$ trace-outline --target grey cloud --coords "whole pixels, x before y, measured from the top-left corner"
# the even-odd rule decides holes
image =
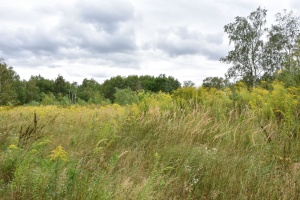
[[[16,57],[20,56],[27,52],[33,54],[31,55],[50,56],[56,52],[63,43],[63,39],[54,36],[49,32],[37,29],[31,30],[21,29],[23,28],[11,31],[4,30],[0,31],[1,36],[0,39],[0,48],[7,54]]]
[[[117,66],[121,68],[135,68],[135,69],[139,68],[140,60],[138,54],[119,53],[118,53],[113,53],[115,54],[110,54],[106,55],[106,59],[110,61],[110,66]]]
[[[191,30],[186,27],[173,27],[160,32],[157,36],[154,47],[151,48],[157,48],[162,50],[171,56],[175,56],[194,55],[201,55],[206,57],[212,60],[218,60],[224,53],[222,44],[223,40],[223,33],[209,34],[204,34],[199,31],[195,30]]]
[[[132,5],[129,1],[116,0],[106,1],[100,1],[92,0],[76,4],[74,12],[71,14],[72,18],[65,16],[61,21],[58,28],[64,34],[68,41],[68,42],[77,47],[88,51],[93,54],[103,54],[119,52],[131,52],[137,49],[135,38],[135,32],[130,24],[133,19],[134,9]]]
[[[108,32],[113,32],[117,31],[121,22],[125,22],[129,20],[133,19],[134,13],[134,9],[132,5],[127,1],[111,0],[109,1],[90,1],[82,3],[78,3],[77,6],[79,17],[83,22],[92,24],[100,30],[104,30]]]
[[[26,27],[16,23],[14,27],[4,26],[0,31],[0,57],[9,58],[26,57],[26,59],[34,57],[46,57],[50,59],[62,60],[67,59],[73,61],[80,60],[81,58],[92,59],[101,57],[102,63],[109,63],[112,67],[123,63],[116,63],[119,62],[132,63],[132,67],[135,61],[132,57],[136,52],[138,48],[135,39],[135,30],[130,24],[134,16],[134,9],[130,2],[121,0],[103,1],[90,1],[77,4],[68,8],[63,6],[59,8],[50,7],[48,11],[46,7],[38,7],[32,10],[34,12],[43,12],[40,19],[36,19],[38,23],[28,24]],[[56,24],[49,26],[43,23],[43,17],[51,19],[51,15],[58,19]],[[120,55],[116,58],[112,55]]]
[[[135,37],[135,32],[134,28],[130,26],[130,21],[118,24],[117,29],[112,32],[108,32],[107,30],[100,29],[95,26],[96,25],[80,21],[73,21],[65,17],[60,23],[58,28],[65,37],[68,43],[72,44],[72,49],[83,50],[90,53],[87,55],[94,56],[103,56],[103,54],[118,53],[122,52],[125,53],[133,54],[138,48],[136,44]],[[116,23],[114,20],[112,24]]]
[[[117,34],[110,35],[100,32],[95,32],[90,35],[85,35],[80,44],[79,45],[80,47],[88,50],[98,54],[99,53],[123,52],[129,51],[133,51],[137,48],[135,43],[135,39],[133,35],[132,36],[133,33],[124,34],[115,33]]]
[[[13,66],[18,66],[24,68],[38,68],[44,65],[49,65],[48,67],[50,68],[54,66],[56,64],[52,64],[53,62],[53,58],[47,57],[34,56],[26,52],[27,53],[22,56],[11,57],[13,56],[7,57],[4,57],[7,62],[11,64]],[[0,56],[1,58],[1,54]]]

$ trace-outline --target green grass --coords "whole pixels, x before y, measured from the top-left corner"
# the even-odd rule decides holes
[[[226,99],[226,104],[217,99],[200,103],[196,104],[180,104],[172,102],[168,104],[150,103],[146,110],[143,104],[124,107],[116,105],[110,105],[103,107],[73,107],[61,108],[52,106],[4,108],[0,109],[0,195],[2,199],[300,199],[300,191],[298,177],[299,173],[298,169],[293,170],[293,166],[300,161],[300,143],[298,135],[298,120],[278,122],[276,118],[268,117],[262,118],[261,110],[245,108],[241,110],[239,105]],[[30,129],[34,129],[24,142],[19,133],[27,135]],[[272,141],[267,143],[265,133],[272,135]],[[35,126],[34,113],[37,117]]]

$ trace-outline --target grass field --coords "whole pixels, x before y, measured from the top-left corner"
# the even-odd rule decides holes
[[[116,104],[104,106],[70,106],[66,107],[48,106],[32,107],[28,106],[18,107],[0,107],[0,198],[5,199],[300,199],[299,179],[300,169],[300,141],[299,137],[300,123],[298,118],[299,108],[299,88],[285,88],[279,83],[275,83],[271,92],[259,87],[249,92],[242,86],[236,88],[235,92],[186,88],[176,91],[172,96],[164,94],[149,95],[136,104],[125,106],[120,106]]]

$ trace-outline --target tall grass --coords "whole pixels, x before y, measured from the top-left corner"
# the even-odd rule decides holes
[[[149,95],[142,98],[139,104],[123,107],[116,105],[109,105],[104,107],[90,106],[80,107],[72,106],[63,108],[54,106],[34,107],[1,108],[0,133],[0,196],[4,199],[299,199],[300,194],[298,178],[300,157],[298,107],[298,90],[294,88],[285,89],[278,83],[274,83],[272,92],[259,88],[249,91],[241,85],[233,90],[222,91],[201,89],[180,89],[171,96],[165,94]],[[20,136],[25,134],[34,127],[38,127],[28,137],[25,143],[20,143]]]

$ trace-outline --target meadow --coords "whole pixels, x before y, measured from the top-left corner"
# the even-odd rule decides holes
[[[275,82],[271,85],[255,87],[249,91],[243,83],[236,84],[233,88],[221,90],[189,87],[178,89],[171,94],[159,93],[155,94],[139,93],[139,103],[121,106],[117,104],[76,106],[77,105],[57,106],[24,106],[0,108],[0,199],[300,199],[299,179],[300,171],[300,115],[300,88],[294,87],[285,88],[283,83]]]

